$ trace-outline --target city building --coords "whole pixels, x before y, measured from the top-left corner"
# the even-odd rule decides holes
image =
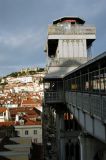
[[[40,143],[41,145],[42,141],[42,126],[41,122],[37,122],[29,121],[26,123],[21,122],[20,124],[16,125],[15,126],[15,131],[17,132],[17,136],[22,137],[30,137],[33,143]]]

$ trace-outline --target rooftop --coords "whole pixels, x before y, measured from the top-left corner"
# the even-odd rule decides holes
[[[7,109],[4,107],[0,107],[0,113],[5,112]]]
[[[53,20],[53,24],[55,24],[65,21],[69,20],[70,22],[74,20],[80,24],[84,24],[85,22],[83,19],[76,16],[70,16],[72,17],[68,16],[70,17],[63,17],[58,19],[54,21]]]

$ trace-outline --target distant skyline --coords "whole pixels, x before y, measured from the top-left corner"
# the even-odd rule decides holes
[[[87,23],[95,26],[97,31],[96,41],[93,44],[92,51],[92,55],[95,56],[105,51],[106,51],[106,45],[105,41],[106,37],[106,22],[105,18],[106,12],[106,1],[104,0],[52,0],[0,0],[0,76],[6,75],[12,72],[17,71],[23,68],[32,67],[45,67],[46,63],[46,56],[44,52],[44,47],[46,43],[48,25],[53,23],[52,21],[61,17],[68,16],[77,16],[83,18]]]

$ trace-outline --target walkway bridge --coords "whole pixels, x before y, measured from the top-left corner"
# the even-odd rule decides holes
[[[56,109],[60,106],[61,111],[66,106],[73,114],[85,131],[92,135],[96,138],[106,143],[106,52],[104,52],[104,53],[91,60],[84,64],[83,64],[76,69],[70,72],[62,77],[58,78],[52,77],[54,78],[45,78],[45,104],[49,106],[53,106]]]

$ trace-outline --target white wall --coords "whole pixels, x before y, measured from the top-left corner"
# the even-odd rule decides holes
[[[36,138],[37,139],[37,143],[42,143],[42,125],[29,125],[31,126],[25,125],[20,126],[22,125],[19,126],[15,126],[15,131],[17,131],[21,134],[17,135],[20,137],[31,137],[33,142],[34,142],[34,138],[36,142]],[[25,134],[25,130],[26,132],[28,129],[28,135]],[[34,134],[34,130],[38,131],[37,132],[37,134]]]

